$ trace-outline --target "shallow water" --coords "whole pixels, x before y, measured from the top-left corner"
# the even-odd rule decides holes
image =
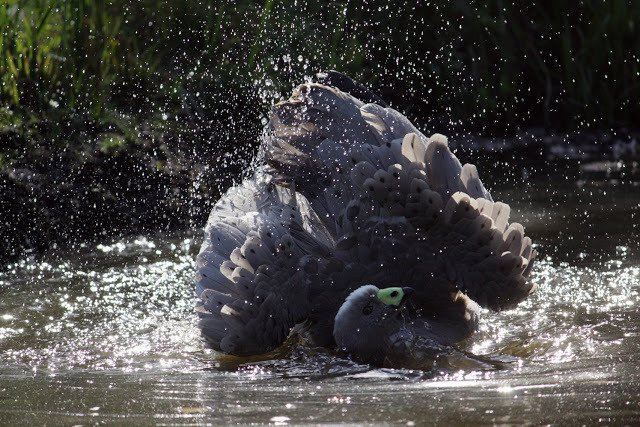
[[[37,261],[27,259],[0,271],[0,424],[21,422],[82,424],[103,422],[188,423],[365,423],[530,423],[567,422],[640,423],[640,308],[640,227],[640,185],[553,179],[517,189],[505,188],[492,191],[496,199],[508,201],[538,245],[539,257],[532,278],[539,286],[538,291],[516,310],[497,314],[485,313],[480,330],[464,346],[465,350],[506,360],[502,370],[441,370],[434,372],[371,369],[322,351],[293,347],[278,358],[254,362],[223,358],[202,346],[195,321],[191,280],[200,233],[140,237],[81,247],[71,252],[52,252]]]

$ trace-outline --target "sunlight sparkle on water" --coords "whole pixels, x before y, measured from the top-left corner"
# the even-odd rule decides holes
[[[0,320],[0,369],[8,375],[24,375],[63,392],[80,389],[84,394],[106,392],[125,395],[134,407],[141,394],[148,401],[171,402],[170,417],[197,417],[215,410],[223,402],[239,414],[261,405],[271,408],[268,416],[287,416],[293,424],[311,410],[308,401],[330,403],[340,411],[348,404],[352,414],[372,403],[378,406],[395,399],[400,407],[414,399],[418,408],[426,399],[464,413],[506,413],[493,399],[486,396],[503,395],[514,405],[516,400],[531,405],[531,396],[549,396],[561,389],[568,400],[576,387],[586,387],[579,400],[611,391],[613,386],[634,377],[640,334],[636,320],[640,301],[640,271],[632,249],[594,263],[588,243],[575,252],[579,263],[558,261],[552,256],[541,256],[532,274],[538,290],[517,309],[495,314],[483,311],[478,332],[461,349],[499,359],[503,369],[454,368],[428,372],[371,368],[318,349],[296,347],[272,360],[230,362],[203,345],[193,310],[194,300],[192,280],[195,250],[200,240],[190,236],[171,239],[139,237],[89,246],[75,259],[20,260],[0,273],[4,299]],[[102,397],[74,411],[85,414],[89,407],[100,406],[99,414],[108,413]],[[408,424],[400,412],[393,418]],[[543,253],[550,249],[542,244],[536,248]]]

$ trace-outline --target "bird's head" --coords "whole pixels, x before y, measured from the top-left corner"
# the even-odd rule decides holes
[[[367,363],[379,364],[383,362],[387,350],[391,342],[391,336],[399,331],[404,323],[404,304],[407,298],[413,293],[413,289],[409,287],[389,287],[381,289],[372,285],[364,285],[352,292],[346,299],[336,314],[333,333],[338,350],[351,354],[354,358]]]

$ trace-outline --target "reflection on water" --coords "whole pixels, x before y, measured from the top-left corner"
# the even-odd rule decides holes
[[[469,422],[640,422],[640,353],[640,257],[637,230],[631,221],[640,219],[640,187],[578,185],[555,185],[552,191],[517,191],[508,189],[494,193],[497,199],[509,200],[539,244],[540,257],[532,278],[540,287],[535,295],[515,310],[498,314],[486,313],[479,332],[462,347],[475,353],[501,357],[507,361],[501,370],[453,370],[430,373],[412,371],[372,369],[335,356],[327,351],[290,346],[271,359],[251,361],[220,357],[202,345],[195,323],[191,277],[200,235],[149,236],[80,248],[72,253],[52,253],[40,261],[25,260],[0,271],[0,422],[92,423],[104,421],[189,422],[360,422],[367,421],[464,423]]]

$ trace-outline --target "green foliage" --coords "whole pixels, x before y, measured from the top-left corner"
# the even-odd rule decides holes
[[[86,115],[95,120],[105,120],[116,111],[132,113],[155,111],[180,112],[193,87],[206,87],[208,95],[229,94],[222,86],[253,95],[263,110],[274,99],[289,91],[293,84],[321,69],[335,68],[367,82],[398,107],[423,123],[437,125],[457,123],[482,129],[507,129],[514,126],[613,126],[638,123],[640,116],[640,3],[622,0],[601,1],[516,3],[499,0],[486,1],[416,2],[411,0],[371,1],[367,2],[288,0],[235,1],[147,0],[0,0],[0,101],[11,109]]]
[[[0,7],[0,25],[3,29],[0,38],[1,55],[0,60],[0,73],[2,77],[2,93],[4,98],[15,105],[23,105],[31,109],[38,110],[61,107],[71,109],[78,107],[99,117],[109,93],[109,85],[116,77],[119,64],[116,56],[121,18],[111,13],[103,1],[78,0],[74,1],[40,0],[5,0]]]
[[[114,153],[119,151],[124,148],[126,143],[126,139],[120,135],[116,134],[108,134],[103,136],[103,137],[99,142],[100,150],[104,153]]]

